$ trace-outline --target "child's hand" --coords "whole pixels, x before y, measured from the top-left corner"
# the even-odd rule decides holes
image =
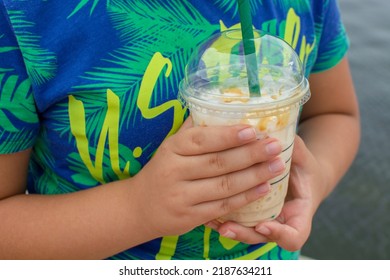
[[[281,145],[274,139],[257,140],[254,130],[246,125],[239,125],[227,127],[193,127],[191,120],[187,120],[177,133],[164,141],[148,164],[132,179],[134,183],[132,193],[139,221],[145,230],[156,237],[160,236],[181,234],[257,199],[269,192],[269,184],[264,182],[282,173],[285,167],[283,161],[277,157],[281,151]]]
[[[296,138],[290,175],[289,190],[286,201],[281,213],[276,220],[261,223],[253,228],[248,228],[232,222],[227,222],[223,224],[216,223],[215,221],[205,224],[208,226],[218,230],[221,235],[243,242],[251,244],[266,242],[275,242],[284,249],[291,251],[295,251],[300,249],[308,239],[311,229],[312,219],[317,208],[320,202],[320,194],[316,194],[315,191],[319,185],[324,183],[319,165],[312,155],[306,147],[301,138],[297,136]]]

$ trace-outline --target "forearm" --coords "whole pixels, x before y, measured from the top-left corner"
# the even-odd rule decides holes
[[[0,232],[0,259],[36,259],[99,259],[104,258],[146,241],[152,238],[138,227],[137,215],[132,214],[132,205],[130,197],[130,187],[126,186],[127,180],[92,189],[63,195],[17,195],[0,201],[0,219],[1,223]]]
[[[331,114],[329,113],[316,116],[306,120],[300,124],[298,133],[302,138],[308,148],[312,153],[318,162],[320,166],[323,176],[323,185],[313,187],[314,203],[315,208],[328,196],[349,168],[358,150],[360,135],[360,128],[359,119],[357,114],[345,114],[339,113]]]

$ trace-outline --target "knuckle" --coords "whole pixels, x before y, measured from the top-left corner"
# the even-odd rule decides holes
[[[216,170],[223,170],[226,165],[226,163],[222,156],[221,157],[220,153],[214,153],[216,154],[212,154],[209,159],[209,165],[214,166],[218,169]]]
[[[245,205],[250,203],[254,201],[257,197],[258,196],[254,196],[251,192],[245,192],[243,197],[244,203]]]
[[[168,156],[173,153],[173,152],[172,148],[175,147],[174,142],[174,138],[172,137],[170,138],[168,138],[163,141],[158,148],[158,153],[164,155],[165,157]]]
[[[232,179],[230,175],[225,175],[220,178],[218,188],[220,193],[227,194],[225,193],[230,193],[232,189]]]
[[[257,145],[251,145],[251,148],[249,152],[249,157],[252,163],[258,163],[264,160],[265,158],[265,153],[263,153],[263,149],[259,148],[259,146]]]
[[[168,138],[169,139],[167,139],[161,143],[161,144],[158,148],[159,153],[166,155],[167,154],[171,151],[171,148],[170,148],[172,140]]]
[[[180,177],[184,174],[183,171],[185,169],[185,165],[180,163],[182,163],[180,156],[179,156],[172,152],[170,145],[167,143],[162,143],[158,149],[158,155],[155,155],[155,158],[161,161],[162,159],[167,163],[162,165],[160,164],[156,170],[156,171],[159,175],[160,178],[169,179],[179,178]],[[172,164],[175,163],[177,164]]]
[[[190,143],[193,147],[198,148],[202,147],[203,146],[205,142],[205,138],[206,138],[204,134],[202,133],[192,133],[190,139]]]
[[[159,178],[165,178],[170,181],[173,182],[180,180],[182,180],[188,174],[186,174],[184,166],[180,164],[170,164],[168,167],[168,165],[165,167],[161,167],[162,171],[162,176]]]
[[[233,209],[232,210],[232,205],[229,199],[230,198],[226,198],[222,200],[220,204],[220,208],[222,213],[228,213],[232,211]]]
[[[249,157],[251,161],[252,164],[255,164],[260,162],[259,157],[259,152],[255,150],[256,151],[253,151],[249,153]]]
[[[272,178],[272,176],[269,170],[267,163],[262,163],[264,164],[260,164],[256,165],[256,171],[254,175],[257,182],[261,183],[266,181]]]
[[[226,193],[230,192],[231,186],[231,180],[229,175],[224,175],[226,176],[222,176],[219,187],[222,192]]]
[[[235,128],[231,127],[230,128],[229,130],[226,130],[226,134],[223,137],[223,141],[229,142],[232,145],[239,145],[241,144],[240,141],[237,136],[237,132]]]

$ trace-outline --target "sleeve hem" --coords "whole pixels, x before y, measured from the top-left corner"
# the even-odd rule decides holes
[[[27,139],[23,140],[11,141],[6,139],[2,139],[2,137],[0,137],[0,144],[0,154],[10,154],[20,152],[28,149],[33,147],[35,142],[35,137],[30,137]]]
[[[337,59],[333,59],[327,62],[321,63],[314,65],[314,66],[311,71],[312,74],[324,72],[331,69],[332,68],[339,64],[347,55],[349,48],[349,43],[344,49],[341,53],[340,51],[339,54],[337,57]]]

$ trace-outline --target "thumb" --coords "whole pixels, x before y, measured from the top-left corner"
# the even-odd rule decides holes
[[[294,147],[292,155],[292,162],[298,164],[298,165],[302,165],[302,163],[305,163],[307,159],[307,148],[302,138],[297,135],[296,135],[294,143]]]
[[[302,241],[303,237],[302,237],[298,230],[286,224],[282,224],[274,221],[257,225],[255,229],[257,232],[264,236],[269,240],[277,243],[281,247],[289,251],[296,251],[302,248]]]

